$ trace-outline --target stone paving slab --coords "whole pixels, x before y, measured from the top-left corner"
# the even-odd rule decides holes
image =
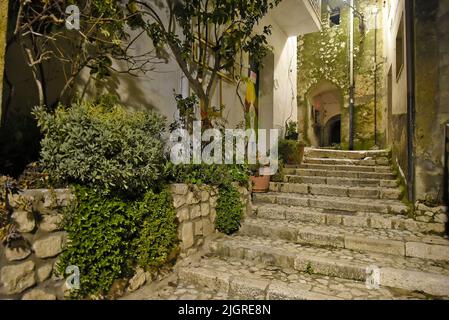
[[[280,193],[271,192],[263,194],[253,194],[253,199],[255,203],[260,202],[264,203],[298,207],[306,207],[333,210],[339,210],[351,212],[375,212],[385,214],[392,213],[390,214],[403,215],[408,213],[408,207],[398,200],[360,199],[359,198],[355,199],[349,198],[312,195],[305,195],[290,193]]]
[[[359,252],[351,250],[338,248],[336,249],[328,248],[312,247],[279,240],[241,236],[234,236],[217,240],[211,244],[212,251],[223,257],[231,257],[243,259],[257,263],[295,269],[302,272],[309,271],[313,273],[330,276],[354,280],[364,281],[367,276],[367,267],[376,266],[381,272],[388,286],[420,291],[439,296],[449,296],[449,262],[435,261],[416,258],[411,258],[367,252]],[[409,279],[414,277],[417,279],[415,288]],[[396,273],[402,276],[388,277]]]
[[[370,179],[346,178],[321,177],[313,176],[286,175],[284,178],[284,182],[289,183],[312,184],[331,185],[353,187],[374,187],[397,188],[398,186],[398,182],[394,180]]]
[[[289,241],[301,244],[324,246],[336,248],[343,248],[360,251],[366,251],[436,260],[449,261],[449,240],[442,237],[425,235],[421,233],[401,230],[364,228],[360,227],[330,226],[313,223],[304,223],[286,220],[282,221],[274,221],[269,219],[251,218],[247,218],[240,231],[240,235],[262,237],[267,237],[275,240],[278,239]]]
[[[367,288],[366,283],[358,281],[301,273],[293,269],[268,266],[234,258],[206,257],[189,267],[180,270],[180,278],[189,280],[188,282],[210,289],[214,288],[221,292],[225,292],[232,297],[255,300],[259,299],[276,300],[372,300],[427,299],[424,295],[408,291],[391,289],[386,287],[371,290]],[[226,278],[229,285],[228,290],[224,290],[221,286],[217,286],[217,278]]]
[[[372,158],[376,159],[381,158],[387,158],[390,156],[390,152],[386,150],[380,150],[358,151],[354,151],[332,150],[327,149],[305,148],[305,156],[312,158],[322,158],[341,159],[364,160],[362,159]]]
[[[409,231],[413,233],[434,234],[440,236],[445,233],[445,225],[441,223],[429,223],[419,222],[405,216],[367,212],[350,212],[335,210],[330,210],[315,208],[306,208],[285,206],[260,203],[255,203],[253,206],[253,216],[266,219],[275,220],[285,220],[335,226],[347,226],[378,229],[389,229]]]
[[[305,164],[316,164],[337,165],[341,165],[364,166],[371,166],[382,165],[386,166],[390,165],[390,162],[388,158],[380,160],[371,159],[363,160],[340,159],[324,158],[313,158],[307,157],[303,160]]]
[[[377,289],[368,289],[364,282],[310,274],[297,272],[293,269],[285,269],[274,266],[268,266],[234,258],[222,258],[206,256],[200,260],[179,269],[178,275],[160,287],[147,286],[122,298],[129,300],[259,300],[391,300],[415,300],[428,299],[429,297],[419,293],[385,287]],[[225,279],[226,282],[221,282],[216,279]]]
[[[334,177],[343,178],[371,179],[395,180],[398,178],[392,173],[387,173],[365,172],[357,172],[328,170],[318,169],[305,169],[286,168],[284,171],[286,175],[308,176],[329,177],[336,178]]]
[[[397,188],[378,187],[352,186],[341,186],[322,184],[292,183],[286,183],[270,182],[270,192],[295,193],[305,195],[319,195],[340,197],[344,197],[366,199],[375,199],[398,200],[402,198],[402,192]]]
[[[307,162],[301,165],[300,165],[298,169],[310,169],[314,170],[335,171],[360,172],[367,173],[384,173],[391,174],[392,170],[390,166],[372,166],[350,165],[346,165],[324,164],[312,164]]]

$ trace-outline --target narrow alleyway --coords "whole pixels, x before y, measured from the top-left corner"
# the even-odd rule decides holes
[[[130,295],[130,299],[353,299],[412,299],[449,298],[449,241],[443,237],[444,225],[418,222],[407,217],[409,208],[400,201],[402,194],[386,152],[382,151],[351,152],[309,149],[304,164],[297,168],[288,168],[284,183],[272,183],[269,194],[254,194],[253,199],[253,215],[247,218],[239,233],[235,236],[219,238],[210,244],[210,253],[204,255],[198,260],[178,266],[175,276],[157,289],[144,288]],[[380,288],[368,289],[366,282],[370,268],[380,270]]]

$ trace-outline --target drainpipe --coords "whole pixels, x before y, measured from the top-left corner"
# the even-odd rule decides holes
[[[375,22],[374,31],[375,32],[374,37],[374,146],[378,146],[378,138],[377,129],[378,123],[377,114],[378,98],[377,93],[378,81],[377,77],[378,73],[378,68],[377,63],[378,65],[377,52],[377,41],[378,35],[377,37],[378,27],[378,13],[377,4],[376,2],[376,6],[374,10],[373,10]]]
[[[354,150],[354,116],[355,90],[354,67],[354,0],[350,0],[349,19],[350,46],[349,51],[349,56],[350,54],[349,61],[350,75],[349,102],[349,150]]]
[[[444,188],[443,186],[444,194],[444,203],[448,208],[449,206],[449,123],[447,123],[445,127],[445,137],[444,142],[445,140],[444,149]]]
[[[407,128],[408,170],[408,196],[410,201],[414,204],[416,199],[415,192],[415,172],[414,143],[415,121],[415,41],[414,8],[414,0],[405,0],[406,28],[406,45],[407,85]]]

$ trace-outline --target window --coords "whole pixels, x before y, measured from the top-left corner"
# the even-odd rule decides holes
[[[330,8],[330,25],[331,27],[335,26],[339,26],[341,23],[341,11],[340,7]]]
[[[405,40],[404,33],[404,17],[402,16],[396,39],[396,77],[398,80],[400,76],[404,67],[404,49],[405,43],[404,38]]]

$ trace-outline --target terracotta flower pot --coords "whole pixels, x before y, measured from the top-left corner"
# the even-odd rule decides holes
[[[271,172],[269,167],[265,168],[263,168],[263,174],[259,176],[251,176],[250,178],[253,185],[252,192],[255,193],[265,193],[269,191],[270,180],[271,178],[270,172]]]
[[[253,185],[252,190],[253,193],[267,193],[269,189],[270,180],[270,176],[257,176],[259,177],[254,176],[250,177],[250,178]]]

